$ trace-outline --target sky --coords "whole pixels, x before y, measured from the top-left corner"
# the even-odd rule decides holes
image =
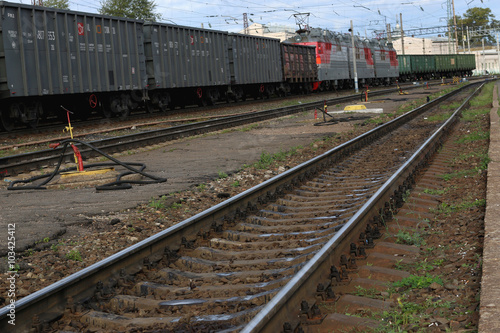
[[[241,31],[243,27],[243,13],[247,13],[249,26],[253,23],[261,23],[269,26],[278,25],[286,25],[293,29],[297,29],[296,16],[303,19],[311,27],[325,28],[336,32],[347,33],[352,19],[355,33],[362,36],[376,37],[376,32],[385,31],[386,25],[390,24],[393,31],[399,22],[401,13],[404,31],[411,29],[442,27],[446,25],[448,12],[448,0],[423,0],[419,1],[401,0],[323,0],[311,1],[283,0],[279,1],[271,0],[264,1],[250,0],[212,0],[208,1],[198,0],[154,0],[157,5],[156,11],[162,16],[161,22],[173,23],[186,26],[201,27],[234,32]],[[477,7],[490,8],[496,19],[500,21],[500,0],[454,0],[455,14],[460,17],[470,8]],[[101,6],[99,0],[86,0],[81,2],[74,0],[70,0],[70,9],[87,12],[96,13]],[[12,2],[31,3],[31,0],[11,0]]]

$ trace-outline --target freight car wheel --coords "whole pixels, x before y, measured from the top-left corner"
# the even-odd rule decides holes
[[[27,113],[29,114],[29,118],[30,118],[27,122],[28,127],[33,129],[37,128],[38,125],[40,120],[43,116],[44,112],[43,111],[42,104],[39,102],[33,102],[26,107],[27,109]]]
[[[130,109],[129,109],[126,97],[126,95],[121,95],[123,96],[117,96],[112,98],[110,105],[110,109],[113,115],[116,115],[122,119],[124,119],[128,117],[130,113]]]
[[[111,110],[110,111],[110,107],[106,105],[106,106],[103,105],[102,109],[102,113],[104,117],[110,119],[108,118],[112,118],[113,114]]]
[[[0,113],[1,123],[1,127],[6,131],[11,131],[14,129],[15,125],[14,119],[11,118],[9,113],[5,111],[4,111]]]
[[[39,119],[34,119],[36,120],[32,120],[28,122],[27,127],[31,128],[32,129],[36,129],[39,123]]]
[[[215,104],[219,98],[219,94],[218,90],[214,89],[209,89],[211,90],[208,90],[205,96],[206,100],[208,105],[212,106],[215,105]]]
[[[154,107],[152,102],[148,100],[147,99],[144,103],[145,105],[145,109],[147,113],[153,113],[154,111]]]

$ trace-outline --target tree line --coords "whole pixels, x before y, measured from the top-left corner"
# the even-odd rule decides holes
[[[152,0],[105,0],[101,2],[101,8],[99,9],[99,13],[105,15],[135,19],[140,19],[148,21],[157,21],[161,19],[161,14],[155,12],[156,8],[156,3]],[[69,10],[69,0],[47,0],[42,4],[47,7]]]

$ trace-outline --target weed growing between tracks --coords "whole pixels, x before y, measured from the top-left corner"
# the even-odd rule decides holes
[[[440,196],[441,205],[430,211],[434,216],[425,232],[411,235],[405,232],[396,235],[400,243],[419,245],[421,250],[420,258],[413,264],[398,264],[396,268],[411,272],[410,277],[392,284],[388,291],[390,297],[397,305],[393,310],[373,314],[373,318],[382,319],[388,325],[376,331],[383,332],[430,332],[455,331],[472,332],[477,331],[479,316],[479,301],[480,289],[486,189],[486,175],[489,159],[487,155],[489,118],[487,114],[491,106],[493,84],[488,84],[478,97],[473,100],[469,109],[465,111],[459,125],[452,134],[452,152],[459,151],[458,156],[449,161],[454,171],[440,176],[446,184],[443,189],[427,189],[425,193]]]

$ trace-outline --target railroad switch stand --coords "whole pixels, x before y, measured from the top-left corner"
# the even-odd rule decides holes
[[[368,102],[368,93],[370,92],[369,87],[368,85],[365,85],[365,89],[362,93],[361,97],[361,101],[363,101],[363,95],[364,97],[364,102]]]
[[[397,87],[399,91],[399,95],[406,95],[409,93],[407,92],[402,90],[402,89],[399,85],[398,81],[396,81]]]
[[[82,157],[77,147],[72,143],[70,143],[72,150],[73,148],[74,154],[75,164],[77,164],[77,168],[78,172],[84,172]],[[67,114],[68,124],[63,131],[64,132],[69,132],[70,134],[71,139],[73,139],[73,128],[71,124],[70,118],[70,114],[74,113],[65,108],[61,105],[61,108],[66,111]],[[57,145],[52,144],[48,147],[55,148],[60,145],[58,143]]]
[[[326,123],[326,114],[328,114],[328,107],[325,99],[323,109],[323,119]]]

